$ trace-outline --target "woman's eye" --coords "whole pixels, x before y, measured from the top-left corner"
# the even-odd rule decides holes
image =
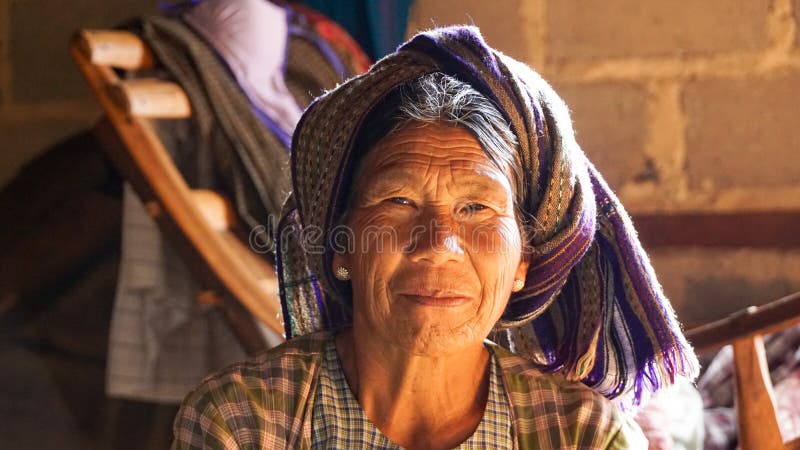
[[[489,207],[485,205],[478,203],[471,203],[464,206],[460,209],[461,214],[466,215],[474,214],[481,211],[488,209]]]
[[[413,201],[407,198],[403,197],[393,197],[388,199],[389,202],[401,205],[411,206],[415,205]]]

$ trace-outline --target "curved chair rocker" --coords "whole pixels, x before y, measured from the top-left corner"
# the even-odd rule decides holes
[[[218,192],[191,189],[176,167],[153,128],[151,120],[185,118],[192,116],[191,105],[183,89],[174,83],[154,78],[121,80],[114,69],[137,71],[153,68],[154,59],[143,41],[135,33],[113,30],[81,30],[71,40],[70,51],[105,113],[95,130],[111,160],[140,197],[147,210],[203,287],[197,297],[200,302],[218,305],[244,349],[251,354],[267,348],[266,341],[254,321],[253,316],[279,336],[283,335],[278,294],[278,283],[274,268],[235,236],[236,218],[229,201]]]

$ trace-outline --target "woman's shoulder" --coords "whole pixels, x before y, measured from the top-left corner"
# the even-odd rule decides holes
[[[616,408],[603,396],[582,383],[567,380],[559,375],[542,372],[532,360],[513,353],[499,346],[494,346],[493,351],[504,375],[505,389],[512,394],[517,394],[518,399],[524,398],[518,394],[529,394],[529,400],[533,402],[543,401],[567,404],[584,404],[580,407],[586,409],[588,403],[592,404],[593,408],[608,409],[610,413]]]
[[[631,418],[600,393],[577,381],[570,381],[558,375],[544,373],[538,369],[534,362],[498,346],[493,346],[493,351],[503,373],[504,386],[517,417],[531,418],[533,420],[520,420],[518,424],[520,434],[534,436],[537,441],[544,436],[556,440],[544,448],[555,448],[588,445],[584,448],[647,448],[647,442],[639,428]]]
[[[291,339],[277,346],[250,357],[243,361],[235,363],[205,378],[196,391],[205,391],[229,384],[242,384],[252,387],[272,383],[283,384],[287,381],[304,379],[311,375],[318,362],[324,343],[332,338],[332,332],[318,332]]]
[[[268,349],[249,357],[242,361],[234,363],[208,376],[203,380],[202,384],[215,380],[254,375],[262,377],[268,372],[275,369],[301,368],[306,364],[314,361],[320,354],[324,343],[334,336],[329,332],[324,331],[296,337],[286,341],[275,347]]]
[[[518,379],[523,382],[523,386],[561,390],[565,393],[583,396],[588,396],[592,398],[606,398],[582,383],[570,381],[559,375],[542,372],[534,361],[530,359],[512,352],[494,343],[491,347],[504,373]]]
[[[175,422],[175,448],[207,448],[211,442],[225,442],[232,437],[237,443],[278,442],[294,442],[301,433],[302,418],[305,412],[314,375],[319,364],[323,344],[332,337],[332,333],[322,332],[295,338],[242,362],[231,365],[205,378],[196,389],[189,393],[184,400]]]

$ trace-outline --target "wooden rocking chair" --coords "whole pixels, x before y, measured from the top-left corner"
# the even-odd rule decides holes
[[[697,352],[712,351],[730,343],[733,347],[734,370],[737,381],[735,395],[738,420],[739,445],[742,450],[800,450],[800,437],[788,442],[783,442],[775,413],[773,389],[767,364],[762,336],[800,323],[800,292],[757,307],[752,306],[719,320],[688,330],[687,337]],[[707,247],[800,248],[800,235],[796,232],[800,219],[800,211],[778,212],[722,213],[634,216],[637,230],[647,248],[696,246]],[[759,233],[743,234],[740,230],[759,230]]]
[[[244,349],[251,354],[267,348],[267,343],[252,317],[260,321],[279,336],[283,336],[277,280],[274,268],[235,236],[236,218],[229,201],[218,192],[191,189],[176,167],[153,128],[152,119],[189,118],[192,112],[189,100],[182,88],[174,83],[154,78],[120,79],[114,69],[137,71],[151,69],[155,61],[145,43],[135,34],[124,31],[81,30],[72,38],[70,46],[71,54],[87,81],[105,113],[95,130],[110,158],[141,199],[148,213],[158,224],[170,243],[174,245],[203,288],[197,297],[200,302],[218,305]]]
[[[713,350],[728,344],[732,344],[736,379],[736,404],[738,419],[739,444],[741,449],[746,450],[753,449],[800,450],[800,437],[788,442],[783,442],[775,412],[773,389],[767,364],[762,336],[800,323],[800,292],[799,292],[759,307],[752,306],[731,315],[723,319],[688,331],[687,338],[694,344],[696,351],[706,351]]]

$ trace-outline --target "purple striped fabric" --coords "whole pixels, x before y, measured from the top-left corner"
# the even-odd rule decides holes
[[[294,191],[285,209],[278,235],[287,230],[313,230],[307,241],[289,240],[278,250],[287,337],[350,324],[348,285],[336,280],[330,270],[332,250],[326,245],[349,192],[348,182],[357,163],[353,154],[353,141],[363,120],[388,92],[427,73],[440,72],[470,84],[494,103],[518,138],[525,186],[520,203],[534,232],[530,242],[532,260],[524,289],[512,295],[494,338],[536,362],[543,372],[560,372],[569,380],[580,380],[625,407],[637,403],[662,386],[672,384],[676,376],[696,377],[698,366],[696,357],[681,332],[670,303],[664,295],[624,208],[577,144],[567,108],[550,86],[531,68],[488,47],[476,27],[459,26],[432,30],[417,35],[395,52],[376,63],[368,73],[352,79],[319,98],[306,110],[294,135],[291,161]],[[309,248],[321,249],[315,252],[303,252]]]

